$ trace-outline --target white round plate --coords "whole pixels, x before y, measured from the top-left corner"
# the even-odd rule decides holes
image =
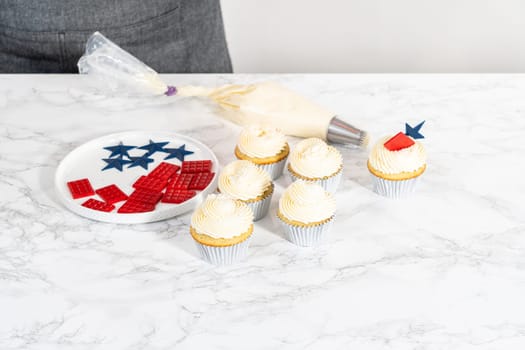
[[[192,210],[198,205],[207,194],[215,191],[217,185],[218,161],[215,155],[207,146],[192,138],[175,133],[159,132],[132,131],[108,135],[88,142],[71,151],[60,163],[55,174],[55,189],[60,200],[68,209],[77,214],[98,221],[129,224],[144,223],[158,221],[174,217]],[[164,147],[171,148],[177,148],[184,144],[186,145],[185,149],[195,153],[185,156],[184,160],[212,160],[212,171],[215,175],[209,185],[203,191],[198,191],[196,196],[180,204],[158,203],[154,211],[142,213],[117,213],[118,208],[125,202],[115,203],[116,208],[111,212],[103,212],[83,207],[82,203],[91,198],[103,201],[98,195],[83,198],[73,199],[68,187],[67,182],[88,178],[94,190],[108,185],[115,184],[128,195],[133,192],[133,184],[141,175],[146,175],[163,161],[181,166],[181,162],[175,158],[164,160],[168,153],[157,152],[150,156],[155,161],[149,164],[147,170],[139,166],[130,168],[125,165],[122,172],[114,168],[102,171],[106,164],[102,158],[110,158],[110,152],[103,147],[118,145],[121,141],[125,145],[143,146],[148,144],[150,140],[157,142],[170,142]],[[130,156],[142,156],[146,151],[138,149],[133,149],[128,152]]]

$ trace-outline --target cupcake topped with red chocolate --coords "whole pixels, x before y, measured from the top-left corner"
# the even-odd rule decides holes
[[[425,138],[420,131],[424,123],[424,121],[414,127],[405,123],[405,132],[400,132],[392,136],[383,137],[376,143],[371,152],[368,161],[368,167],[373,179],[373,187],[375,192],[381,195],[394,198],[402,197],[414,192],[417,180],[426,170],[426,152],[424,146],[417,140]]]

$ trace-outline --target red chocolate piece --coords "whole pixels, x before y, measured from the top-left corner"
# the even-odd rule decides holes
[[[155,204],[147,203],[137,201],[129,200],[129,199],[118,209],[117,213],[136,213],[149,212],[154,210],[155,208]]]
[[[189,190],[204,190],[212,180],[214,177],[215,173],[206,172],[202,172],[202,173],[195,174],[189,186],[188,187]]]
[[[86,178],[78,180],[68,182],[67,185],[71,193],[73,199],[76,199],[94,195],[95,193],[91,185],[89,180]]]
[[[384,143],[385,148],[386,148],[391,151],[397,151],[411,146],[415,143],[412,139],[401,132],[400,132],[388,140]]]
[[[102,188],[98,189],[94,192],[99,195],[106,203],[111,204],[126,200],[128,197],[120,188],[113,184]]]
[[[94,199],[90,198],[92,199],[89,199],[81,205],[83,206],[94,210],[106,212],[110,212],[116,207],[112,204],[111,204]]]
[[[140,189],[137,189],[129,196],[128,201],[135,202],[140,202],[149,204],[154,205],[159,202],[163,194],[160,192],[155,191],[148,189],[142,188],[138,188]]]
[[[177,174],[173,176],[167,187],[167,190],[175,190],[188,189],[189,186],[195,174],[190,174],[184,173],[186,174]]]
[[[166,203],[174,203],[179,204],[184,202],[192,198],[196,195],[196,191],[184,190],[179,190],[173,189],[171,190],[167,189],[162,198],[161,202]]]
[[[173,164],[165,162],[161,162],[159,165],[148,174],[148,177],[153,178],[157,178],[167,180],[173,176],[180,168],[178,165]]]
[[[212,167],[212,163],[211,160],[201,160],[197,161],[186,161],[182,162],[181,174],[182,173],[197,173],[210,172]]]
[[[161,192],[166,186],[168,181],[167,177],[166,179],[157,178],[146,176],[141,176],[133,185],[134,188],[139,189],[146,189],[151,190],[157,192]]]

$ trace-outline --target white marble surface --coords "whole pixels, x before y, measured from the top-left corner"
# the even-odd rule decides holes
[[[273,216],[257,223],[251,253],[245,262],[231,267],[212,267],[199,259],[188,230],[189,215],[158,223],[128,226],[92,222],[67,211],[57,202],[53,192],[54,168],[70,150],[89,140],[113,132],[129,130],[171,130],[188,134],[210,145],[223,164],[233,159],[232,151],[239,128],[216,117],[212,106],[201,101],[166,98],[132,100],[116,96],[104,97],[78,76],[0,76],[0,349],[427,349],[525,349],[525,178],[525,75],[315,75],[165,76],[168,82],[213,85],[275,79],[313,98],[378,137],[402,129],[404,121],[428,120],[423,130],[430,159],[417,196],[401,201],[387,200],[372,194],[364,150],[342,149],[347,171],[338,195],[338,216],[328,243],[317,249],[299,248],[285,241]],[[291,181],[286,177],[277,181],[277,195]]]

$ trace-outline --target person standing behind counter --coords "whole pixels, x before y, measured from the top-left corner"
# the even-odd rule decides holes
[[[229,73],[233,71],[226,42],[219,0],[68,0],[0,0],[0,73],[78,73],[77,62],[84,52],[86,41],[93,32],[98,31],[157,71],[163,73],[185,73],[202,72]]]

